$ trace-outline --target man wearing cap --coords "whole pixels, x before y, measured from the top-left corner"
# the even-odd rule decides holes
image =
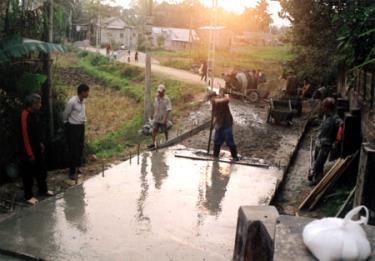
[[[153,143],[148,146],[149,150],[155,147],[155,145],[156,137],[159,131],[164,132],[166,137],[166,140],[168,140],[168,133],[167,126],[169,114],[172,109],[171,101],[167,95],[165,95],[165,86],[161,84],[161,85],[158,86],[157,93],[158,91],[156,98],[155,96],[154,105],[154,114],[153,119],[154,121],[152,137]]]
[[[32,94],[26,98],[26,107],[21,114],[21,133],[20,154],[21,166],[25,200],[30,204],[35,205],[38,201],[33,195],[33,189],[34,177],[37,182],[39,195],[46,196],[52,196],[53,192],[47,190],[47,185],[46,181],[47,175],[47,171],[44,158],[44,152],[45,148],[43,143],[41,122],[40,118],[41,98],[38,94]]]

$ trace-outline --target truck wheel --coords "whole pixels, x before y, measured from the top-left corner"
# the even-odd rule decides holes
[[[259,94],[257,92],[253,91],[249,93],[248,97],[250,102],[255,103],[259,101]]]

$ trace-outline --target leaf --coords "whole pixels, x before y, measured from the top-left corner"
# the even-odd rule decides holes
[[[375,28],[372,29],[363,33],[359,35],[359,37],[363,37],[371,35],[373,33],[375,33]]]
[[[27,38],[23,38],[18,35],[13,35],[0,40],[0,64],[3,63],[8,62],[12,59],[16,58],[20,58],[35,52],[49,53],[56,52],[65,52],[65,48],[59,44],[49,43]]]

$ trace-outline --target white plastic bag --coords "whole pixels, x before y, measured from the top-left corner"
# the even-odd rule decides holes
[[[367,224],[369,214],[368,209],[364,206],[360,206],[353,209],[346,215],[344,219],[338,218],[325,218],[313,221],[305,226],[303,233],[303,239],[304,243],[313,254],[317,258],[322,261],[341,260],[365,260],[371,255],[371,247],[369,242],[363,229],[360,225],[363,224]],[[361,216],[358,221],[353,221],[352,218],[360,212],[363,207],[366,213],[365,217]]]

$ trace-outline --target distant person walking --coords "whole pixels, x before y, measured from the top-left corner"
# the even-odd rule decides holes
[[[112,49],[111,44],[108,44],[106,48],[106,55],[108,56],[112,55],[111,54]]]
[[[38,201],[33,195],[33,189],[34,177],[37,182],[39,195],[46,196],[51,196],[54,194],[47,189],[47,171],[44,156],[45,149],[42,137],[42,129],[40,117],[41,97],[37,94],[32,94],[26,98],[26,107],[21,114],[21,133],[20,154],[21,168],[24,192],[24,197],[27,202],[32,205],[35,205]]]
[[[135,62],[138,63],[138,51],[136,51],[135,54]]]
[[[128,53],[127,62],[130,63],[131,61],[131,52],[129,48]]]
[[[201,80],[207,81],[208,73],[208,66],[207,61],[203,61],[201,67]]]
[[[77,89],[77,95],[72,97],[68,102],[65,107],[63,115],[63,120],[66,126],[66,130],[67,140],[69,152],[69,178],[75,180],[77,177],[80,167],[82,163],[82,157],[84,145],[85,127],[86,117],[84,100],[88,98],[90,89],[86,84],[80,84]]]
[[[154,122],[153,128],[152,139],[153,143],[148,146],[149,150],[155,147],[156,138],[159,131],[164,132],[165,134],[166,140],[168,140],[168,126],[167,126],[169,118],[169,115],[172,109],[172,107],[171,102],[169,98],[165,93],[165,86],[163,85],[159,85],[157,90],[158,92],[157,96],[155,97],[154,104],[154,114],[153,118]]]

